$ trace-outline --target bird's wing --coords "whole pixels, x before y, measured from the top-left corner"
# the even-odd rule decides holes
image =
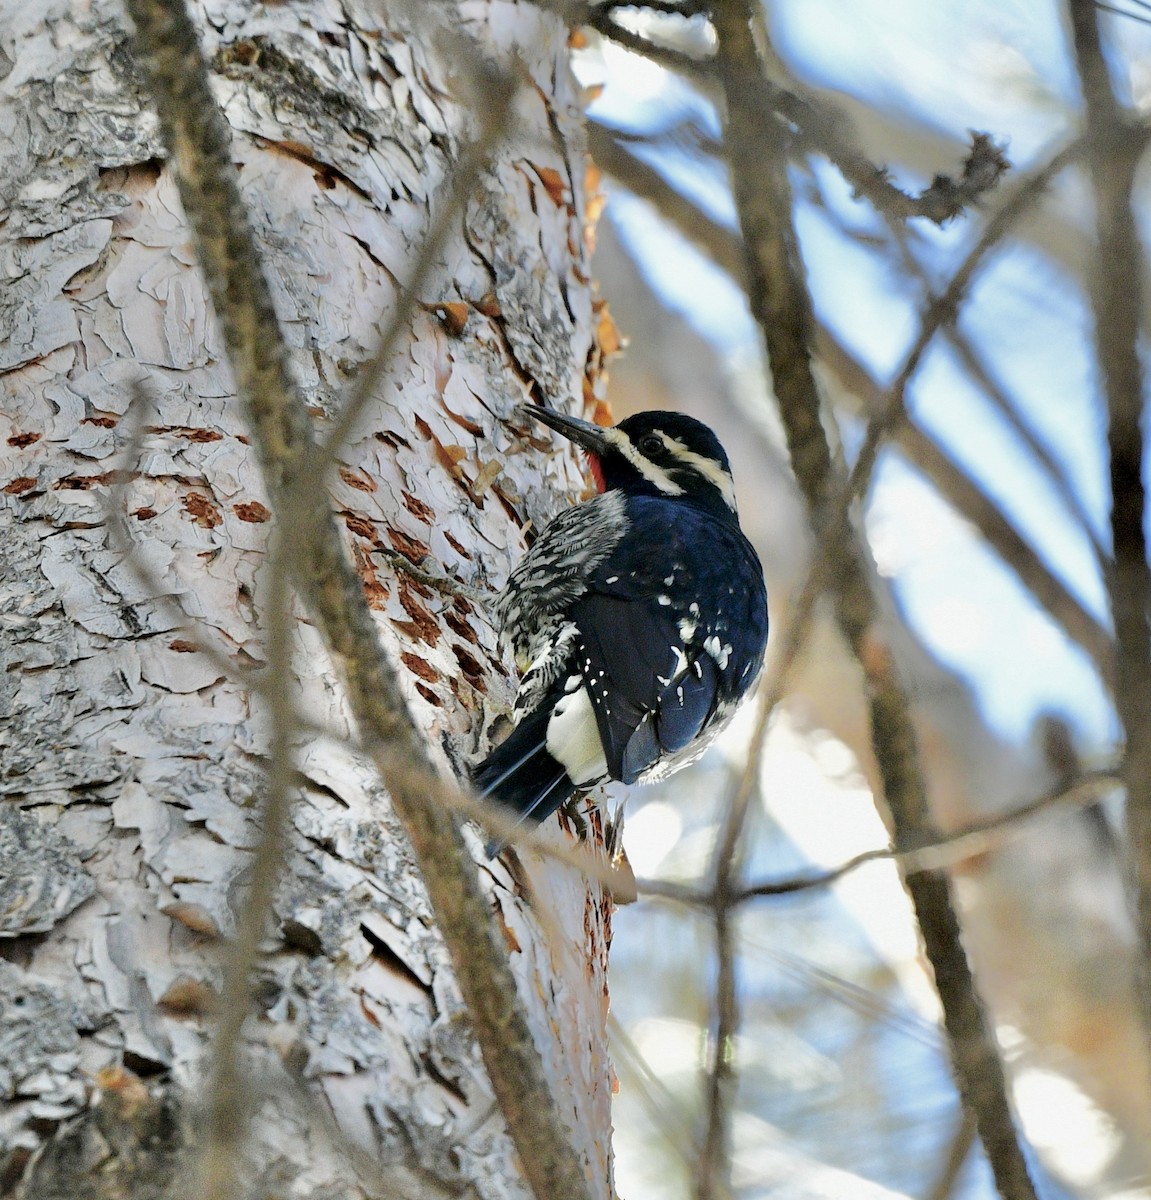
[[[632,597],[591,592],[578,601],[571,612],[579,633],[577,660],[591,698],[610,775],[630,785],[660,758],[671,756],[687,747],[706,727],[716,709],[719,681],[716,663],[695,643],[685,647],[674,616],[655,596]]]

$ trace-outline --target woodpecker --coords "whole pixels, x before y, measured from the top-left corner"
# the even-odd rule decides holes
[[[527,819],[540,823],[575,794],[610,779],[628,783],[656,781],[697,759],[730,719],[755,682],[762,666],[768,630],[767,599],[760,560],[739,526],[729,459],[712,431],[696,419],[670,412],[642,412],[607,429],[533,404],[527,412],[584,450],[599,494],[557,515],[542,531],[493,604],[502,640],[512,651],[521,675],[510,734],[472,773],[478,791]]]

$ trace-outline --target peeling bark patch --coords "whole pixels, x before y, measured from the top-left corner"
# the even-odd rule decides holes
[[[224,435],[218,431],[202,428],[185,426],[171,428],[167,431],[174,435],[195,443],[208,443],[222,440]]]
[[[114,428],[118,423],[117,418],[109,416],[92,416],[81,419],[80,424],[103,428]]]
[[[400,575],[400,588],[399,597],[401,605],[411,620],[417,638],[433,648],[437,645],[442,635],[440,627],[434,615],[421,604],[408,580]]]
[[[391,593],[389,588],[380,580],[376,567],[369,555],[359,543],[352,546],[355,566],[361,581],[365,596],[370,608],[381,612],[386,606],[386,602]]]
[[[416,681],[415,688],[422,698],[430,704],[436,707],[443,707],[443,701],[440,697],[423,683]]]
[[[401,495],[404,506],[410,513],[426,523],[431,524],[436,520],[436,514],[433,508],[406,491],[402,491]],[[447,539],[451,540],[450,533]]]
[[[168,643],[169,648],[177,653],[194,653],[197,649],[196,645],[189,641],[182,639],[175,639]]]
[[[373,543],[377,541],[375,526],[364,517],[346,512],[342,514],[346,526],[350,532]]]
[[[357,490],[373,494],[377,489],[377,485],[366,473],[342,466],[338,472],[341,479],[349,486]]]
[[[400,656],[402,661],[409,671],[430,683],[440,682],[440,674],[428,663],[416,654],[409,652],[402,652]]]
[[[88,476],[70,475],[57,480],[52,486],[52,490],[90,490],[97,487],[107,486],[114,480],[115,472],[106,472],[101,474]]]
[[[416,566],[431,554],[430,547],[425,543],[415,538],[394,529],[389,528],[387,534],[393,548]]]
[[[9,802],[0,805],[0,938],[47,932],[94,893],[95,882],[80,865],[78,849],[52,827],[44,824]]]
[[[182,497],[182,505],[197,525],[207,529],[212,529],[221,524],[223,518],[214,504],[204,494],[192,492]]]
[[[473,559],[472,553],[463,545],[449,532],[445,531],[444,535],[446,540],[461,557],[469,561]]]
[[[460,666],[467,681],[480,692],[487,692],[487,685],[484,668],[477,659],[461,646],[453,644],[451,649]]]
[[[215,990],[209,984],[181,974],[165,991],[156,1002],[158,1007],[170,1015],[178,1017],[192,1017],[210,1014],[216,1010],[219,998]]]
[[[158,514],[156,509],[146,506],[142,506],[131,512],[132,516],[141,521],[153,520]]]
[[[479,645],[479,638],[468,622],[456,613],[449,610],[444,615],[444,621],[454,633],[474,645]]]
[[[40,433],[30,432],[10,436],[7,440],[8,445],[18,448],[24,448],[40,440],[44,436]]]
[[[38,479],[34,476],[26,476],[14,479],[3,488],[4,492],[11,495],[20,495],[29,491],[35,487]]]
[[[265,523],[271,518],[271,512],[267,507],[258,501],[236,503],[232,509],[240,520],[249,523]]]

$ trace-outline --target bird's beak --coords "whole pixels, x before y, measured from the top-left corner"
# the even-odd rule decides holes
[[[597,456],[603,455],[610,445],[604,428],[589,422],[559,413],[549,408],[533,404],[524,406],[524,410],[533,418],[542,422],[588,452]]]

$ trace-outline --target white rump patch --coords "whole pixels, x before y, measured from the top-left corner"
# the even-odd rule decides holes
[[[556,705],[547,727],[546,749],[565,769],[574,784],[583,786],[599,781],[607,776],[607,766],[592,704],[586,687],[580,686],[573,691],[567,692]]]

